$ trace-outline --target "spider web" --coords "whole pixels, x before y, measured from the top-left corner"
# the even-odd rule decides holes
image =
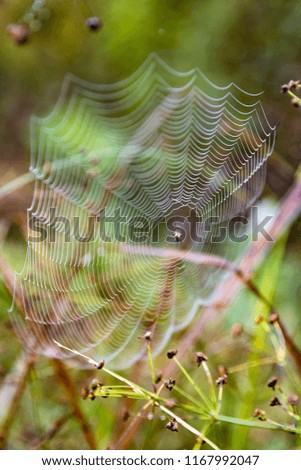
[[[28,211],[28,251],[23,271],[17,275],[17,286],[22,295],[24,318],[13,308],[16,331],[25,346],[35,352],[66,358],[69,353],[58,348],[53,339],[66,346],[108,361],[115,368],[127,368],[145,354],[145,346],[141,338],[149,330],[153,332],[153,348],[156,353],[162,350],[173,333],[188,326],[202,305],[213,300],[215,287],[227,276],[225,270],[214,260],[217,255],[227,260],[237,260],[245,245],[233,242],[228,234],[222,242],[216,243],[211,240],[232,217],[246,214],[261,193],[265,181],[266,161],[274,147],[275,130],[268,122],[257,95],[247,93],[232,83],[224,88],[214,85],[197,68],[183,74],[170,68],[156,54],[152,54],[131,77],[110,85],[96,85],[72,76],[66,76],[59,99],[51,114],[44,118],[33,118],[31,128],[31,170],[36,178],[32,204]],[[143,227],[141,239],[133,237],[133,226]],[[108,217],[116,218],[116,213],[126,221],[117,226]],[[197,240],[190,233],[194,225],[200,236]],[[209,231],[204,220],[215,220]]]

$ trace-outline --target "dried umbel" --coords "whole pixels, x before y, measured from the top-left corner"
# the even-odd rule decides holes
[[[174,419],[172,420],[167,423],[165,427],[169,430],[173,432],[178,432],[178,424],[176,420],[177,419]]]
[[[196,362],[198,368],[203,362],[208,361],[208,357],[202,352],[197,352],[196,355]]]
[[[178,351],[176,349],[172,349],[168,351],[167,354],[168,359],[171,359],[176,356]]]
[[[268,387],[273,389],[274,391],[275,389],[275,388],[278,383],[278,377],[274,376],[273,376],[268,379],[267,384]]]
[[[154,355],[165,349],[173,334],[188,327],[204,303],[213,301],[215,290],[227,277],[226,267],[242,255],[246,247],[230,237],[229,221],[239,214],[248,213],[264,187],[267,160],[274,148],[275,130],[268,122],[257,95],[251,95],[232,84],[222,87],[214,85],[197,68],[185,73],[173,70],[153,53],[141,67],[130,76],[117,83],[102,85],[89,83],[69,75],[66,79],[58,102],[53,112],[46,118],[33,118],[31,125],[31,170],[36,178],[33,201],[28,213],[28,251],[23,271],[16,279],[25,314],[22,318],[13,307],[14,323],[17,333],[29,350],[63,358],[71,357],[73,353],[56,346],[55,340],[66,347],[105,360],[109,368],[128,368],[143,357],[150,346]],[[219,233],[225,233],[225,239],[216,243]],[[207,224],[212,218],[217,221],[207,230]]]

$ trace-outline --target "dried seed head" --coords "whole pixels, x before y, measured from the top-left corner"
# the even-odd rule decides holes
[[[231,331],[231,335],[234,339],[235,338],[239,336],[243,333],[243,328],[242,324],[238,323],[236,323],[232,326]]]
[[[25,44],[28,40],[30,35],[30,31],[28,27],[24,24],[22,24],[12,23],[7,26],[7,32],[11,38],[17,45],[21,45]]]
[[[95,398],[94,390],[91,389],[89,392],[88,396],[91,401],[94,401],[96,397]]]
[[[197,367],[201,367],[200,366],[204,361],[208,361],[208,357],[202,352],[197,352],[196,355],[196,361]]]
[[[179,230],[175,230],[174,233],[174,237],[177,243],[178,242],[182,241],[182,234]]]
[[[87,18],[86,22],[86,26],[92,31],[98,31],[103,25],[101,20],[99,17],[93,16],[95,17],[91,17]]]
[[[262,421],[265,421],[266,419],[266,414],[264,410],[259,409],[255,409],[253,413],[253,417],[258,419]]]
[[[299,398],[298,395],[294,394],[289,396],[288,395],[287,402],[288,404],[292,406],[297,406],[299,402]]]
[[[175,379],[171,378],[169,378],[165,383],[165,387],[170,391],[172,390],[176,383]]]
[[[151,331],[147,331],[143,337],[145,340],[145,341],[150,343],[152,340],[152,333]]]
[[[155,384],[158,384],[162,379],[163,375],[162,371],[157,371],[155,374]]]
[[[269,316],[268,320],[270,324],[274,324],[274,323],[278,322],[279,318],[279,317],[277,313],[273,313]]]
[[[90,385],[90,389],[92,390],[96,390],[100,384],[99,383],[97,380],[98,379],[93,379]]]
[[[291,99],[291,102],[292,106],[297,107],[297,108],[301,106],[301,100],[299,98],[295,97]]]
[[[300,84],[300,80],[290,80],[289,82],[281,86],[281,92],[283,93],[287,93],[289,91],[295,90],[298,86]]]
[[[228,380],[228,378],[227,374],[225,374],[221,376],[216,380],[216,386],[222,386],[226,384],[227,384]]]
[[[104,359],[103,361],[102,359],[98,364],[97,369],[100,370],[104,367],[105,363]]]
[[[278,378],[275,376],[273,376],[268,379],[267,384],[268,387],[273,389],[274,391],[275,389],[275,388],[278,382]]]
[[[270,400],[270,401],[269,405],[273,407],[276,406],[280,406],[281,404],[278,398],[276,396],[274,397]]]
[[[169,421],[166,425],[165,427],[171,431],[174,432],[178,432],[178,424],[176,420],[177,419],[172,419],[174,420]]]
[[[289,85],[287,84],[285,84],[281,86],[281,92],[283,93],[287,93],[289,90]]]
[[[176,355],[178,351],[175,349],[171,349],[173,350],[169,350],[167,353],[168,360],[169,359],[171,359],[176,356]]]
[[[291,90],[295,90],[300,83],[300,80],[290,80],[288,84],[289,89]]]

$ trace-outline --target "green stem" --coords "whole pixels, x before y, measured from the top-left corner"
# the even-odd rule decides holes
[[[209,409],[212,409],[212,405],[211,403],[203,393],[194,380],[182,365],[179,361],[176,356],[173,359],[176,363],[179,368],[185,376],[194,389],[198,394],[204,402]]]
[[[151,374],[152,382],[154,385],[156,380],[155,373],[153,359],[151,349],[151,347],[149,343],[147,345],[147,350],[149,363]]]
[[[207,364],[204,360],[202,363],[202,365],[203,369],[206,375],[210,389],[211,394],[211,398],[214,404],[218,403],[217,402],[216,393],[215,394],[215,389],[211,373]]]
[[[171,411],[162,405],[158,404],[159,408],[166,414],[173,418],[174,419],[185,428],[198,437],[204,441],[211,447],[216,450],[220,449],[209,439],[201,432],[196,429],[187,423],[178,416],[176,415]]]
[[[231,417],[222,415],[218,415],[216,420],[229,423],[236,425],[245,426],[254,428],[258,428],[274,430],[282,430],[301,435],[301,428],[296,428],[270,421],[248,420]]]

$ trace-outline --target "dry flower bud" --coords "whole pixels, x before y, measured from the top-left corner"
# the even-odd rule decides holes
[[[98,31],[102,26],[102,22],[100,18],[95,16],[93,17],[91,17],[87,18],[86,22],[86,26],[92,31]]]
[[[169,359],[171,359],[176,356],[176,355],[178,351],[175,349],[171,349],[173,350],[169,350],[167,353],[168,360]]]
[[[155,374],[155,384],[158,384],[162,379],[163,375],[162,371],[157,371]]]
[[[165,387],[170,391],[172,390],[176,383],[175,379],[171,378],[169,378],[165,383]]]
[[[7,32],[14,42],[19,45],[25,44],[28,40],[29,39],[30,31],[28,27],[24,24],[22,24],[12,23],[7,26]]]
[[[202,352],[197,352],[196,355],[196,359],[197,367],[198,367],[203,363],[201,362],[208,361],[208,357]]]
[[[171,431],[174,432],[178,432],[178,424],[176,420],[174,419],[170,421],[166,424],[166,426],[165,427]]]
[[[275,376],[273,376],[268,379],[267,384],[268,387],[273,389],[274,390],[275,390],[275,386],[276,386],[278,382],[278,378]]]
[[[280,406],[281,404],[278,398],[276,396],[274,397],[270,400],[270,401],[269,405],[273,407],[276,406]]]
[[[216,380],[216,386],[222,386],[226,384],[227,384],[228,380],[228,378],[227,374],[225,374],[221,376]]]
[[[147,331],[144,335],[143,338],[144,338],[146,342],[151,342],[152,340],[152,333],[151,331]]]
[[[105,363],[104,359],[103,361],[102,359],[98,364],[97,369],[100,370],[104,367]]]
[[[297,406],[299,402],[299,398],[298,395],[294,394],[292,395],[290,395],[287,399],[287,403],[292,406]]]
[[[264,410],[259,409],[255,409],[253,413],[253,417],[259,419],[261,421],[265,421],[266,419],[266,414]]]

